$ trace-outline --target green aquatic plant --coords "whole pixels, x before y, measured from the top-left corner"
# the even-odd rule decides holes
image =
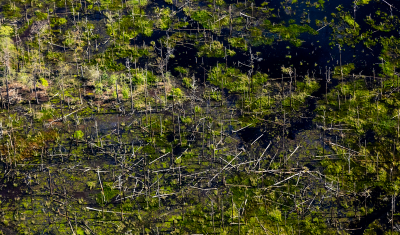
[[[245,51],[247,51],[247,44],[244,38],[240,38],[232,37],[233,38],[229,38],[228,41],[233,47],[243,49]]]
[[[83,138],[84,137],[84,133],[80,130],[76,130],[78,131],[75,131],[74,136],[75,139],[79,140]]]
[[[192,82],[193,82],[191,78],[185,77],[181,80],[183,81],[183,85],[187,88],[192,88],[193,86],[192,87]]]
[[[35,12],[36,17],[37,15],[38,20],[47,20],[48,18],[48,14],[46,13],[42,13],[42,12],[38,10],[36,11]]]
[[[19,7],[17,7],[15,2],[11,2],[8,4],[3,5],[3,7],[2,11],[5,16],[5,17],[10,18],[18,18],[22,17],[21,12],[20,14],[21,10]]]
[[[219,57],[219,58],[227,56],[233,56],[237,53],[235,51],[228,49],[226,49],[222,43],[218,41],[214,41],[209,44],[205,44],[199,47],[199,51],[197,54],[198,57],[206,56],[207,57]]]
[[[14,29],[11,27],[6,25],[2,25],[1,27],[0,25],[0,36],[5,37],[11,36],[14,32]]]
[[[350,63],[345,65],[339,66],[335,66],[333,73],[333,76],[338,78],[342,76],[347,76],[355,69],[355,65],[352,63]]]
[[[272,24],[272,22],[268,19],[264,21],[264,27],[272,33],[276,34],[282,39],[288,41],[297,47],[301,46],[303,41],[298,38],[302,33],[308,33],[312,35],[316,35],[319,33],[318,32],[307,25],[290,24],[286,27],[284,23],[278,24]]]
[[[50,86],[49,85],[47,80],[43,78],[39,78],[40,82],[42,85],[42,86],[46,87]]]
[[[169,28],[171,23],[172,23],[171,16],[171,12],[169,8],[165,8],[161,9],[160,8],[156,8],[155,10],[155,14],[156,14],[159,16],[157,20],[155,21],[155,25],[159,28],[163,30],[165,30]]]
[[[88,181],[86,184],[88,188],[89,186],[90,191],[91,190],[96,186],[96,182],[94,181]]]

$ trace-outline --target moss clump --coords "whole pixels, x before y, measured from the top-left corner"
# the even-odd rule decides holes
[[[349,75],[351,71],[355,69],[355,67],[353,63],[348,63],[350,64],[342,65],[342,67],[338,66],[337,65],[334,69],[333,76],[336,77],[341,77],[341,75],[343,72],[343,76],[345,76]],[[341,71],[342,69],[342,72]]]
[[[10,3],[3,6],[3,13],[6,18],[20,18],[23,16],[20,13],[20,8],[16,6],[17,5],[13,2],[10,2]]]
[[[155,22],[156,27],[161,28],[159,29],[165,30],[169,28],[172,22],[170,14],[171,14],[171,10],[169,8],[165,8],[161,9],[157,8],[155,10],[155,14],[159,15],[159,17]]]
[[[57,26],[65,25],[67,22],[68,21],[64,18],[60,17],[58,18],[52,18],[51,21],[52,27]]]
[[[200,57],[204,56],[209,57],[215,57],[220,58],[225,57],[225,55],[229,56],[233,56],[237,53],[235,51],[231,50],[225,48],[221,42],[217,41],[214,41],[209,44],[205,44],[199,47],[199,49],[198,56]]]
[[[251,78],[246,74],[242,73],[239,69],[228,67],[227,69],[223,63],[219,66],[213,67],[210,72],[208,80],[213,84],[221,88],[228,88],[229,92],[236,93],[242,93],[251,89],[256,89],[266,82],[269,75],[258,72],[254,74]]]
[[[234,38],[229,38],[228,41],[233,47],[243,49],[241,50],[247,51],[247,44],[244,38],[232,37]]]
[[[276,24],[272,24],[272,22],[268,20],[264,20],[264,27],[271,32],[271,33],[276,34],[282,39],[286,41],[288,41],[297,47],[301,46],[303,41],[297,38],[303,33],[308,33],[313,35],[317,35],[319,33],[313,29],[308,25],[289,24],[288,26],[285,26],[284,23]]]
[[[191,16],[192,19],[201,23],[204,28],[214,30],[219,29],[223,26],[225,26],[229,24],[229,17],[224,17],[218,20],[216,20],[210,12],[206,10],[200,10],[192,13]],[[225,13],[227,12],[223,12],[221,13]],[[222,0],[220,1],[224,2]]]
[[[183,81],[183,85],[187,88],[191,88],[193,87],[192,82],[193,82],[191,78],[185,77],[184,77],[182,81]]]
[[[35,15],[36,15],[38,20],[46,20],[48,18],[48,14],[46,13],[42,13],[41,11],[37,10],[36,12],[35,10]]]
[[[47,87],[49,86],[47,85],[49,85],[47,80],[43,78],[40,78],[39,80],[42,86]]]
[[[79,140],[83,138],[84,134],[81,130],[77,130],[76,132],[75,130],[74,137],[75,139]]]

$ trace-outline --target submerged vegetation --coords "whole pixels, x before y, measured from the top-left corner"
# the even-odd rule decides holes
[[[400,234],[400,219],[397,207],[400,190],[400,71],[399,10],[396,1],[382,0],[329,1],[319,0],[286,0],[266,2],[249,1],[115,0],[23,1],[0,1],[0,234],[302,234]]]

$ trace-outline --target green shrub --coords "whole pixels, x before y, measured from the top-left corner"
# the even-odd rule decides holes
[[[342,65],[342,70],[343,76],[345,76],[349,75],[351,71],[355,69],[355,67],[353,63],[348,63],[350,64]],[[336,66],[334,69],[334,76],[336,77],[340,77],[341,75],[341,68],[340,66]]]
[[[181,75],[186,74],[188,73],[188,69],[184,68],[180,66],[174,68],[175,71],[180,73]]]
[[[94,181],[88,181],[86,184],[89,188],[91,190],[96,186],[96,182]]]
[[[48,18],[48,14],[47,13],[43,13],[38,10],[36,11],[35,12],[36,17],[37,15],[38,20],[44,20]]]
[[[10,36],[12,35],[14,31],[12,27],[6,25],[2,25],[0,28],[0,36]]]
[[[195,106],[195,112],[197,113],[201,113],[202,112],[202,108],[198,106]]]
[[[84,133],[80,130],[76,130],[78,131],[75,131],[74,135],[73,135],[75,139],[77,139],[78,140],[83,138],[84,137]]]
[[[129,97],[129,90],[127,86],[124,86],[122,89],[122,94],[124,99],[128,99]]]
[[[209,57],[216,57],[220,58],[225,57],[225,50],[228,57],[229,56],[233,56],[237,53],[235,51],[231,50],[225,48],[221,42],[217,41],[213,41],[213,42],[209,44],[205,44],[199,47],[198,57],[204,56]]]
[[[175,99],[179,99],[183,97],[183,93],[180,88],[172,88],[171,95],[170,93],[171,97],[170,97],[172,100],[172,93]]]
[[[10,18],[20,18],[23,16],[20,13],[20,8],[15,5],[15,3],[11,3],[13,4],[7,4],[3,6],[2,13],[3,13],[5,17]]]
[[[192,88],[192,79],[188,78],[189,77],[184,77],[183,80],[183,85],[187,88]]]
[[[49,85],[47,80],[43,78],[39,78],[40,82],[42,85],[42,86],[47,87],[49,86],[47,85]]]
[[[274,209],[273,209],[268,213],[268,217],[272,220],[276,222],[281,222],[282,218],[282,215],[280,210],[276,208]]]
[[[182,117],[182,121],[183,123],[188,124],[192,123],[192,119],[189,117]]]
[[[244,38],[234,37],[230,38],[229,37],[228,42],[235,48],[239,48],[245,50],[243,51],[247,51],[247,44]]]

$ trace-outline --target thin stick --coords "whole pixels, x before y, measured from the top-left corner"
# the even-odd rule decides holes
[[[242,151],[238,153],[225,167],[221,169],[221,171],[214,176],[208,183],[212,183],[210,182],[217,176],[229,165],[244,151]]]
[[[299,145],[298,144],[296,148],[285,161],[285,163],[289,160],[292,155],[296,152],[299,147],[302,147]]]
[[[248,127],[252,125],[254,123],[252,123],[248,125],[247,126],[235,131],[231,131],[234,133],[235,133]]]
[[[254,167],[254,170],[255,168],[259,163],[262,158],[267,150],[270,146],[272,142],[270,141],[269,145],[268,145],[258,160]]]
[[[154,162],[165,156],[169,154],[171,152],[169,152],[165,154],[156,159],[149,163],[150,166],[153,162]]]

